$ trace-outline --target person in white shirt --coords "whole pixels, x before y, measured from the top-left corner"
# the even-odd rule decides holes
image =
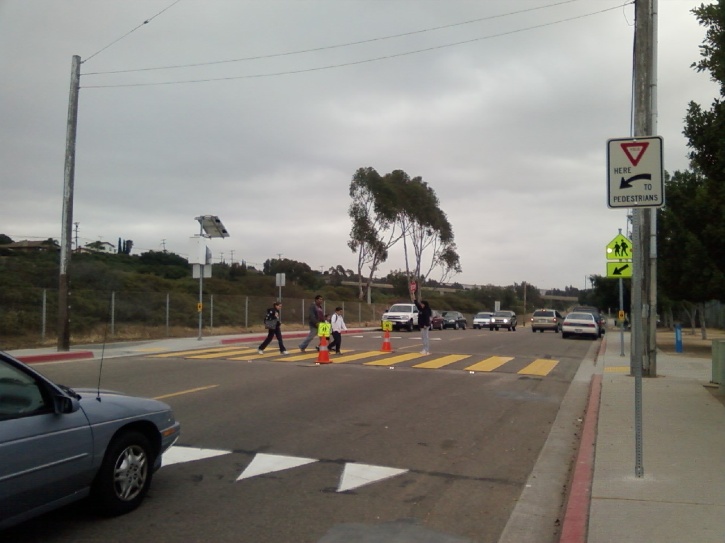
[[[332,337],[333,338],[328,347],[329,351],[340,355],[341,343],[341,333],[347,329],[342,313],[343,309],[342,307],[336,307],[335,312],[331,317]]]

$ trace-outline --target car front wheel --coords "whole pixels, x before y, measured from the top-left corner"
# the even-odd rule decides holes
[[[101,466],[93,484],[92,497],[94,504],[100,513],[110,516],[115,516],[127,513],[138,507],[147,493],[152,480],[154,459],[153,449],[147,437],[140,432],[132,431],[117,436],[109,445]]]

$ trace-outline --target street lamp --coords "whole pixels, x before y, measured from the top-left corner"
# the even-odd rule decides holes
[[[198,340],[202,340],[203,310],[203,277],[211,277],[212,254],[210,250],[203,241],[205,239],[229,237],[229,234],[221,221],[217,216],[209,215],[205,215],[194,218],[200,223],[200,234],[191,238],[192,248],[189,261],[193,266],[193,278],[199,277],[199,298],[197,306],[198,316]]]

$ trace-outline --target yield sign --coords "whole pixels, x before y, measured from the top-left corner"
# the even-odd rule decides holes
[[[607,141],[607,169],[608,207],[613,208],[660,207],[664,205],[664,184],[662,148],[662,138],[658,136],[648,137],[611,139]]]
[[[638,141],[636,142],[621,143],[622,150],[633,166],[637,166],[642,157],[644,156],[645,152],[649,146],[649,142],[643,141]]]

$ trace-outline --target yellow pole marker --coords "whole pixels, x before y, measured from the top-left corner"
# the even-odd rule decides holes
[[[559,361],[550,359],[537,359],[518,372],[518,374],[533,375],[538,375],[543,376],[547,375],[555,368]]]
[[[398,363],[407,361],[427,356],[419,353],[410,353],[390,357],[382,358],[384,359],[364,363],[364,365],[379,366],[390,366]]]
[[[437,369],[454,363],[467,358],[470,358],[470,355],[449,355],[441,357],[412,366],[415,368]]]
[[[475,364],[464,369],[470,371],[475,371],[488,372],[493,371],[513,359],[512,357],[493,356]]]
[[[156,398],[152,398],[156,400],[161,400],[182,395],[184,395],[202,391],[212,389],[217,387],[220,385],[211,385],[207,386],[201,387],[178,392],[155,397]]]

